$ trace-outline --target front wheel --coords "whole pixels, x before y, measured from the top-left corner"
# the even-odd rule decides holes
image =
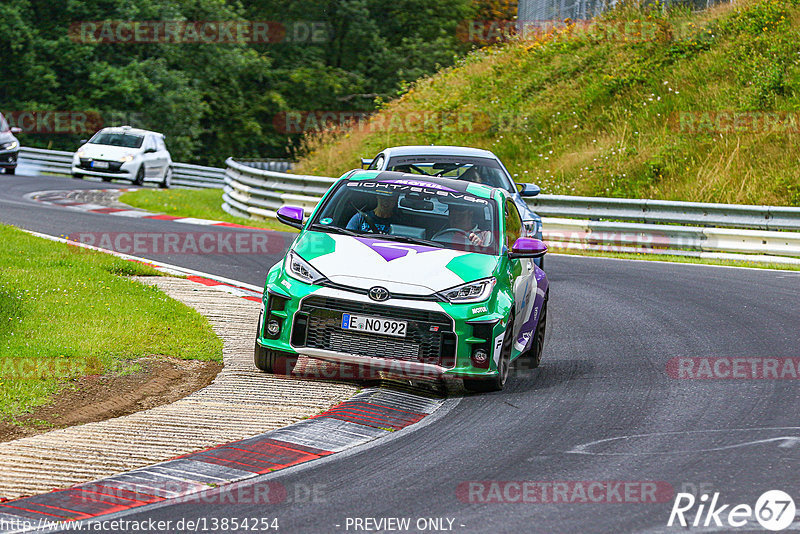
[[[512,315],[508,321],[501,350],[500,359],[498,363],[498,375],[490,379],[480,380],[468,379],[464,380],[464,386],[468,391],[481,393],[485,392],[500,391],[505,387],[508,377],[510,365],[510,361],[514,338],[513,333],[513,325],[514,319]]]
[[[135,177],[133,181],[133,184],[140,186],[144,183],[145,172],[145,168],[143,163],[139,168]]]
[[[5,173],[10,175],[14,175],[16,170],[16,167],[9,167],[5,169]]]
[[[74,173],[73,175],[72,173],[72,178],[75,179],[83,179],[83,175],[78,173]]]
[[[259,344],[258,339],[262,323],[262,319],[260,317],[257,328],[257,334],[254,349],[254,363],[257,368],[262,371],[278,375],[290,375],[292,372],[297,362],[297,356],[290,353],[268,349]]]
[[[171,187],[172,175],[172,171],[171,167],[167,167],[167,168],[164,174],[162,182],[160,183],[160,187],[164,189],[168,189]]]
[[[538,368],[541,362],[542,353],[543,349],[547,323],[547,314],[548,294],[546,294],[542,306],[540,316],[531,341],[531,345],[526,354],[521,356],[528,358],[531,368]]]

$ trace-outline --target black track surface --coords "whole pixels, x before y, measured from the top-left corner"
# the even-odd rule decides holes
[[[551,287],[547,337],[540,370],[517,370],[505,392],[466,396],[444,417],[415,431],[364,450],[255,479],[251,484],[272,480],[286,485],[290,499],[279,505],[239,503],[181,503],[127,513],[123,519],[173,520],[206,518],[209,529],[214,518],[277,517],[282,532],[361,532],[347,518],[410,517],[414,533],[417,518],[451,518],[455,532],[673,532],[681,529],[665,527],[673,502],[604,504],[468,503],[457,498],[459,484],[469,481],[662,481],[678,491],[699,486],[720,492],[720,503],[754,505],[758,496],[768,489],[781,489],[800,499],[800,447],[795,441],[772,438],[799,436],[799,409],[798,380],[675,380],[666,373],[667,362],[674,357],[800,357],[800,273],[751,270],[551,255],[547,263]],[[61,179],[0,176],[0,221],[56,235],[77,230],[103,230],[121,227],[172,230],[175,223],[131,220],[33,205],[19,200],[23,193],[36,190],[100,186]],[[229,257],[172,257],[165,260],[259,285],[275,258]],[[294,502],[293,492],[315,487],[315,502]],[[590,441],[626,437],[600,446],[579,449]],[[575,454],[577,449],[604,454]]]

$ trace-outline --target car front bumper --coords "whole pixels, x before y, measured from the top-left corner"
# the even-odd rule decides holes
[[[92,166],[93,160],[86,158],[73,158],[71,171],[73,175],[77,174],[82,175],[104,177],[110,177],[131,180],[135,178],[139,165],[136,161],[122,163],[117,161],[108,161],[109,167],[105,169],[99,169]]]
[[[17,166],[18,156],[18,149],[13,151],[0,151],[0,168],[14,168]]]
[[[376,377],[376,373],[419,378],[490,378],[497,375],[497,363],[505,329],[508,306],[488,305],[497,301],[494,297],[484,303],[456,305],[438,301],[393,299],[379,304],[362,294],[329,287],[311,286],[287,277],[267,283],[257,342],[264,348],[297,354],[344,365],[336,367],[327,378]],[[408,326],[406,338],[348,331],[341,328],[341,314],[347,312],[383,318],[407,321]],[[475,365],[471,356],[481,349],[489,356],[485,367]],[[277,321],[281,328],[276,335],[269,336],[267,327],[270,321]]]

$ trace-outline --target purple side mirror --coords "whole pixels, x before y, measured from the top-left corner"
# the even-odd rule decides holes
[[[514,242],[509,257],[512,258],[531,258],[543,256],[547,251],[547,246],[541,241],[535,238],[521,237]]]
[[[304,212],[303,208],[295,206],[283,206],[277,210],[277,216],[278,220],[290,226],[300,229],[302,228],[304,216]]]

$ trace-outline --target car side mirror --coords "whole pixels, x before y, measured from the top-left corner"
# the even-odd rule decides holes
[[[22,129],[18,127],[12,127],[11,126],[10,131],[12,134],[18,134],[22,133]]]
[[[361,163],[361,168],[364,169],[368,169],[374,160],[372,159],[362,158],[360,159]]]
[[[520,196],[525,197],[530,197],[538,195],[541,191],[539,186],[534,184],[516,184]]]
[[[277,217],[280,222],[297,229],[302,229],[303,226],[304,212],[303,208],[295,206],[283,206],[277,210]]]
[[[146,149],[145,150],[144,152],[145,154],[150,153],[155,153],[156,151],[156,149],[151,147]]]
[[[509,254],[509,259],[530,258],[535,258],[543,256],[547,251],[547,246],[541,241],[537,239],[528,237],[521,237],[515,241]]]

